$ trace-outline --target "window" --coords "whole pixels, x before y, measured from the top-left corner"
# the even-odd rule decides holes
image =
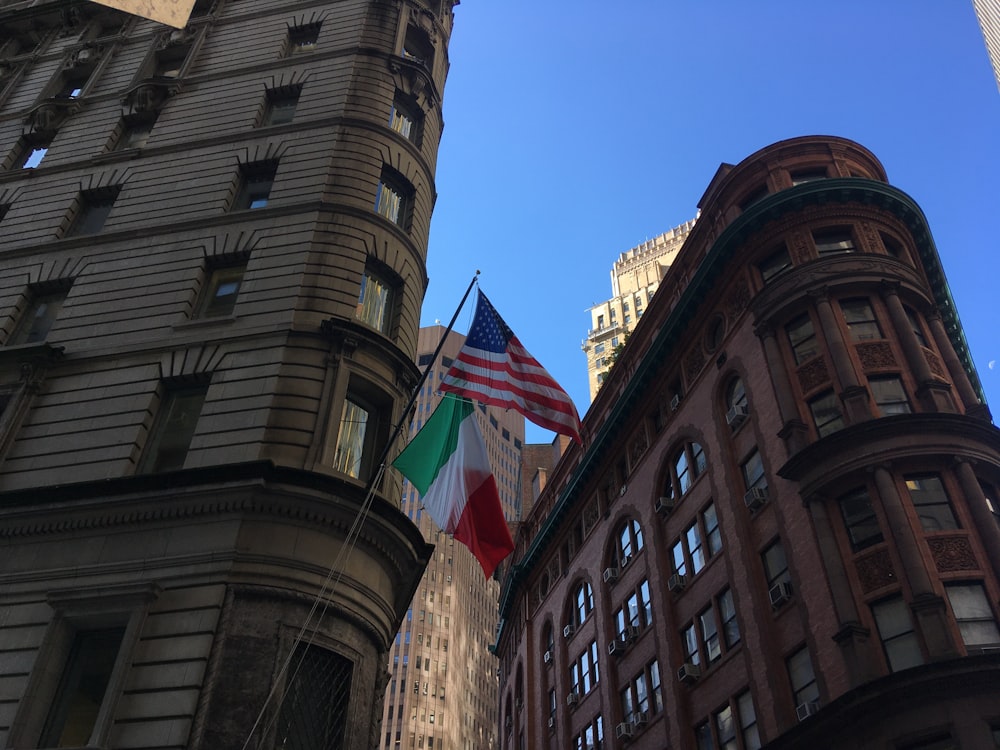
[[[786,326],[786,331],[796,364],[801,364],[815,356],[819,353],[813,324],[808,314],[803,314],[790,321]]]
[[[301,86],[287,86],[278,88],[268,89],[266,93],[266,103],[261,123],[261,127],[267,127],[285,124],[293,121],[302,88]]]
[[[736,735],[736,728],[731,707],[727,705],[713,715],[714,722],[720,750],[738,750]]]
[[[76,213],[66,233],[66,237],[89,235],[97,233],[101,231],[113,207],[120,190],[119,185],[100,189],[81,191],[78,197],[76,205]]]
[[[571,619],[572,624],[578,626],[584,622],[594,606],[593,592],[589,582],[583,581],[576,589],[573,597]]]
[[[628,629],[646,627],[652,624],[652,614],[649,583],[645,578],[639,585],[627,598],[621,607],[616,610],[614,614],[616,631],[616,636],[628,641]]]
[[[604,746],[603,717],[599,714],[577,734],[572,738],[570,746],[571,750],[601,750]],[[524,750],[528,747],[522,739],[519,744],[518,750]]]
[[[384,334],[389,335],[393,318],[394,286],[387,281],[384,275],[369,267],[365,271],[362,277],[356,315],[359,320]]]
[[[744,478],[746,488],[748,491],[756,488],[767,489],[768,485],[761,457],[758,450],[754,449],[750,456],[745,460],[741,466],[741,470]]]
[[[77,99],[82,93],[92,72],[92,68],[87,67],[85,68],[73,68],[63,73],[61,78],[52,93],[52,98],[65,99]]]
[[[849,228],[835,228],[818,232],[814,232],[813,237],[817,251],[820,257],[827,255],[856,251],[851,232]]]
[[[107,691],[125,632],[124,627],[95,630],[82,630],[75,634],[57,691],[50,707],[38,747],[82,747],[88,745]]]
[[[813,181],[827,178],[827,170],[823,167],[809,168],[790,172],[791,181],[793,186],[799,185]]]
[[[883,536],[867,490],[864,486],[847,493],[839,498],[838,502],[853,550],[857,551],[883,541]]]
[[[708,552],[709,556],[713,556],[719,552],[722,548],[721,532],[714,503],[710,503],[702,513],[702,522],[706,538]]]
[[[409,222],[409,212],[411,203],[412,189],[407,181],[398,172],[385,165],[377,189],[374,209],[380,215],[403,228],[407,229]]]
[[[194,434],[207,392],[208,386],[205,384],[200,386],[168,388],[161,401],[156,422],[148,440],[139,469],[140,473],[155,473],[182,469]]]
[[[423,117],[420,109],[412,99],[398,92],[395,97],[389,118],[389,128],[419,146],[421,141]]]
[[[693,622],[683,630],[681,635],[683,651],[684,662],[694,665],[699,665],[701,661],[699,649],[699,641],[696,626]]]
[[[277,732],[283,747],[299,750],[343,750],[346,723],[343,717],[347,715],[350,699],[353,665],[350,660],[328,649],[300,642],[296,647],[277,723]]]
[[[239,292],[242,285],[246,267],[245,263],[241,265],[215,268],[210,271],[195,317],[201,318],[227,316],[233,313]]]
[[[788,658],[787,667],[796,707],[808,704],[817,704],[819,699],[819,693],[810,656],[807,648],[803,647]]]
[[[71,282],[67,281],[54,289],[49,285],[29,287],[28,296],[28,303],[16,327],[8,340],[7,345],[29,344],[45,341],[51,329],[56,321],[68,294]]]
[[[1000,644],[1000,631],[982,584],[947,584],[946,589],[953,613],[958,624],[963,642],[966,646],[983,646]]]
[[[875,402],[883,416],[910,413],[911,410],[906,393],[901,380],[898,376],[881,376],[869,378],[869,384]]]
[[[19,144],[19,149],[17,157],[13,163],[12,169],[33,169],[39,166],[46,155],[52,141],[51,137],[40,138],[26,137],[22,138]]]
[[[746,412],[748,408],[748,401],[744,385],[741,378],[735,377],[728,383],[725,393],[725,402],[728,411]]]
[[[882,334],[872,307],[867,299],[841,300],[840,304],[852,341],[862,341],[882,338]]]
[[[673,545],[671,554],[674,572],[678,575],[682,576],[686,575],[687,570],[686,559],[682,541],[679,540]]]
[[[786,246],[782,245],[779,249],[773,252],[759,263],[757,267],[761,274],[763,282],[766,284],[792,267],[791,261]]]
[[[120,127],[120,133],[113,147],[117,150],[137,149],[145,147],[156,121],[158,113],[154,111],[151,115],[142,117],[131,116],[123,118]]]
[[[671,466],[671,470],[665,482],[664,495],[668,497],[679,497],[687,493],[696,478],[704,472],[707,466],[707,461],[703,448],[697,443],[687,443],[675,452]]]
[[[751,693],[747,690],[736,698],[737,710],[743,742],[743,750],[760,750],[761,746],[754,707]]]
[[[313,23],[294,27],[289,27],[288,34],[288,39],[286,49],[286,56],[291,56],[310,53],[316,50],[321,24],[322,23]]]
[[[824,437],[843,428],[844,422],[838,403],[838,399],[832,390],[820,394],[809,400],[808,404],[817,432],[818,437]]]
[[[886,657],[891,671],[895,672],[925,663],[907,605],[900,596],[873,605],[872,610]]]
[[[925,348],[929,348],[928,344],[919,320],[915,312],[911,309],[907,307],[904,309],[906,316],[908,322],[918,343]]]
[[[658,662],[654,660],[630,681],[626,685],[620,692],[620,696],[624,721],[630,723],[635,722],[641,712],[648,717],[663,711],[663,702],[660,683]]]
[[[430,69],[433,63],[434,49],[429,36],[426,31],[410,23],[407,28],[401,56],[411,61],[424,64],[426,68]]]
[[[703,547],[701,534],[696,520],[685,530],[684,539],[691,562],[692,574],[696,575],[703,569],[706,563],[706,556]]]
[[[906,257],[901,243],[894,238],[884,233],[879,233],[882,241],[888,255],[899,260],[905,260]]]
[[[779,539],[770,545],[762,552],[761,557],[768,589],[780,583],[790,583],[791,579],[783,546]]]
[[[247,163],[240,166],[240,176],[239,185],[231,207],[230,211],[259,209],[267,206],[278,166],[277,161]]]
[[[722,629],[724,644],[727,650],[737,644],[741,639],[738,622],[736,618],[736,611],[732,591],[727,588],[717,598],[718,613]]]
[[[709,723],[705,722],[695,727],[695,734],[697,750],[714,750],[714,742],[712,734],[712,729]]]
[[[153,72],[153,77],[169,79],[175,79],[180,77],[186,60],[191,49],[191,43],[176,43],[156,53]]]
[[[577,692],[582,696],[590,692],[599,683],[598,649],[596,641],[592,641],[577,659],[570,665],[570,680],[571,692]]]
[[[634,519],[630,519],[621,526],[616,538],[616,555],[619,566],[625,566],[636,554],[643,549],[643,537],[641,527],[638,521]]]
[[[333,458],[333,468],[356,479],[367,480],[373,470],[376,448],[387,436],[386,420],[381,417],[391,409],[387,399],[370,388],[363,387],[352,378],[342,409]]]
[[[919,517],[923,530],[928,531],[934,531],[959,528],[940,476],[935,474],[926,475],[909,475],[904,478],[910,497]]]
[[[705,654],[707,663],[711,664],[721,658],[722,652],[715,615],[714,608],[710,606],[698,615],[701,651]]]

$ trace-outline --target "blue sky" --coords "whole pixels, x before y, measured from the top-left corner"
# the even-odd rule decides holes
[[[913,196],[928,217],[989,403],[1000,417],[1000,345],[995,298],[1000,267],[1000,97],[970,0],[840,0],[836,4],[780,0],[639,0],[626,4],[579,0],[466,0],[455,8],[456,23],[450,49],[451,70],[444,98],[445,129],[437,169],[438,197],[431,232],[423,325],[448,321],[476,268],[482,271],[479,284],[521,340],[570,393],[582,415],[590,405],[581,343],[589,326],[588,307],[610,296],[610,267],[620,253],[695,216],[696,205],[720,163],[736,163],[770,143],[798,135],[827,134],[851,138],[872,150],[885,166],[891,183]],[[467,304],[455,327],[464,334],[470,325],[474,305]],[[553,434],[528,425],[529,442],[549,441]]]

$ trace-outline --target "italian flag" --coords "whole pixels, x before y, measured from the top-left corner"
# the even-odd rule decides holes
[[[515,548],[504,515],[483,439],[480,433],[472,401],[448,394],[418,433],[392,464],[421,492],[423,505],[440,529],[468,547],[489,577],[498,565]]]

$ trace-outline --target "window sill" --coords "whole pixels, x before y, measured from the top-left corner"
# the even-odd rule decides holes
[[[229,315],[190,319],[174,324],[173,329],[178,330],[206,327],[218,324],[231,325],[237,320],[237,315],[231,314]]]
[[[53,361],[62,356],[65,347],[51,345],[46,341],[23,344],[18,344],[0,347],[0,364],[31,359]]]

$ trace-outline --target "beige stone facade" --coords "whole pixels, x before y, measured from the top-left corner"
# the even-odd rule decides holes
[[[253,733],[253,747],[375,747],[390,646],[432,550],[399,508],[401,480],[392,473],[378,479],[378,458],[420,375],[414,363],[426,256],[453,2],[200,0],[186,29],[175,30],[88,2],[0,3],[0,505],[0,747],[237,748]],[[93,691],[71,684],[73,672],[95,670]]]
[[[610,356],[625,340],[645,311],[652,297],[695,223],[691,220],[621,254],[611,269],[612,297],[591,308],[591,327],[582,345],[587,361],[589,391],[592,402],[607,375],[611,365]]]
[[[486,576],[468,548],[442,532],[421,506],[420,493],[404,480],[402,510],[415,523],[427,541],[436,547],[390,652],[390,678],[385,697],[382,746],[386,750],[416,750],[420,748],[447,750],[484,750],[497,747],[497,713],[498,699],[497,660],[489,649],[495,635],[499,582]],[[524,417],[515,411],[480,405],[477,415],[507,521],[511,525],[521,517],[520,469],[525,427]],[[446,329],[438,325],[419,329],[417,365],[431,372],[417,399],[410,435],[415,435],[437,407],[442,395],[436,388],[466,339],[461,334],[450,332],[436,360],[433,355]]]
[[[974,6],[983,35],[986,47],[999,88],[1000,88],[1000,0],[973,0]]]

